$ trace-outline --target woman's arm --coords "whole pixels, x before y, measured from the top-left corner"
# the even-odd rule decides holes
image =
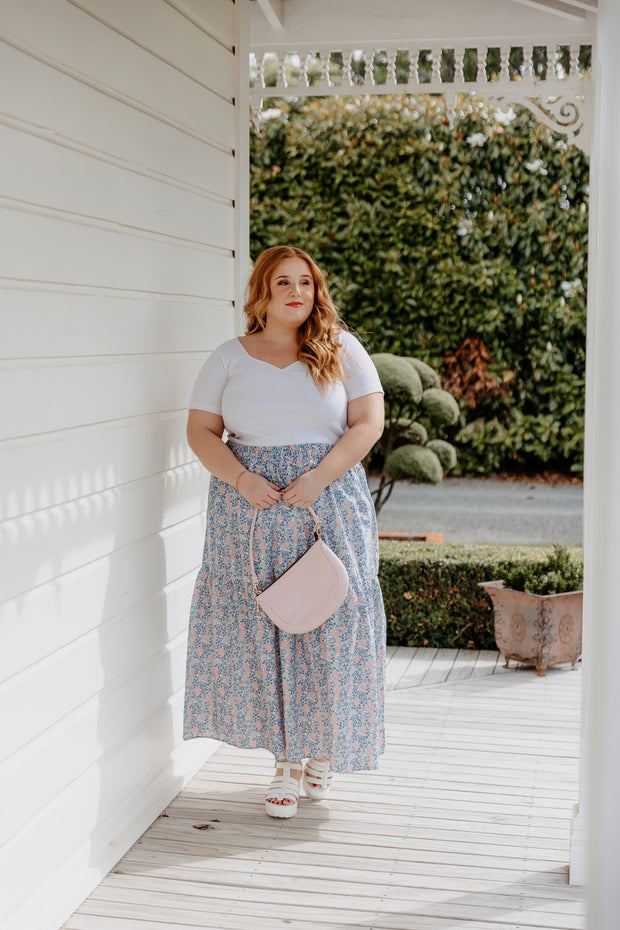
[[[222,416],[197,409],[191,409],[188,416],[187,437],[190,447],[207,470],[212,474],[237,488],[240,494],[253,506],[263,509],[271,506],[280,500],[281,494],[277,487],[262,476],[245,469],[222,439],[224,428]]]
[[[297,507],[307,507],[312,505],[326,487],[363,459],[382,434],[384,423],[384,405],[383,394],[377,392],[363,396],[349,402],[347,409],[347,420],[349,428],[316,467],[300,476],[283,491],[281,499]]]

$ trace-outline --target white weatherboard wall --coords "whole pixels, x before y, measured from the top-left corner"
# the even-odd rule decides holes
[[[184,425],[191,384],[208,351],[235,333],[234,302],[248,264],[243,219],[247,204],[247,149],[242,130],[247,124],[247,0],[4,0],[0,5],[0,498],[1,591],[0,646],[0,925],[7,930],[54,930],[171,799],[210,751],[204,741],[182,743],[181,724],[187,614],[202,545],[206,475],[186,446]]]

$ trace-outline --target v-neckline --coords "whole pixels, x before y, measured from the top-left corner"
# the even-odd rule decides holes
[[[298,359],[285,366],[281,367],[254,356],[247,350],[241,341],[240,337],[237,337],[237,341],[242,350],[248,357],[278,371],[286,371],[295,365],[300,363]]]

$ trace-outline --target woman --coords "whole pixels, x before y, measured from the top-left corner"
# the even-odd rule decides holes
[[[203,566],[196,583],[190,621],[185,708],[185,738],[212,737],[242,748],[265,748],[276,756],[276,774],[266,794],[266,813],[273,817],[290,817],[296,813],[301,778],[307,795],[315,800],[326,796],[335,773],[374,768],[384,747],[383,710],[385,619],[377,576],[378,560],[374,511],[360,462],[383,432],[383,400],[380,382],[368,355],[338,317],[321,271],[308,254],[297,248],[274,247],[257,259],[248,287],[246,336],[225,342],[205,363],[194,386],[188,420],[188,443],[211,475]],[[260,587],[265,588],[310,546],[313,524],[307,507],[314,507],[322,521],[324,539],[343,561],[349,574],[349,591],[342,607],[319,628],[303,635],[285,634],[275,627],[254,600],[248,562],[248,539],[254,508],[259,508],[254,547]]]

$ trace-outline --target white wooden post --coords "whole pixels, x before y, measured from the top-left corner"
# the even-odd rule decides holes
[[[588,929],[593,930],[617,930],[620,911],[620,883],[617,876],[620,859],[620,729],[617,716],[620,705],[620,676],[617,669],[620,644],[620,412],[616,403],[620,392],[620,261],[620,99],[616,91],[620,83],[620,62],[617,57],[617,37],[620,33],[620,7],[615,0],[600,0],[596,67],[597,115],[591,177],[593,198],[591,223],[589,317],[587,354],[585,511],[584,518],[586,639],[584,657],[586,675],[584,699],[580,809],[574,825],[571,855],[571,882],[589,885]]]
[[[250,176],[249,155],[250,133],[248,117],[250,110],[249,71],[249,0],[240,0],[235,7],[235,24],[237,40],[235,51],[236,58],[235,83],[236,116],[235,133],[235,303],[236,329],[239,334],[245,332],[245,315],[243,309],[246,286],[250,271],[249,220],[249,195]]]

